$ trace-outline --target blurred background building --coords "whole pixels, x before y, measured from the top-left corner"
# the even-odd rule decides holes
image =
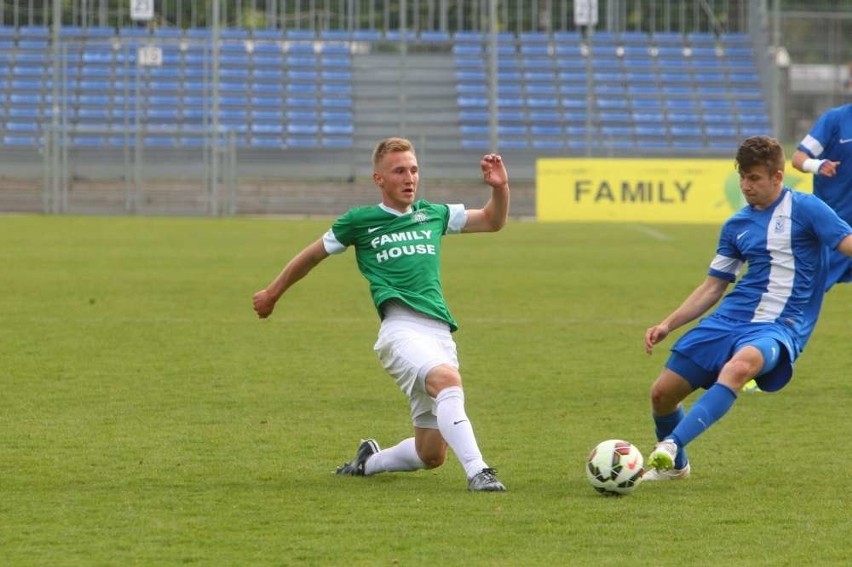
[[[557,156],[701,158],[730,157],[744,135],[771,134],[792,146],[824,109],[852,100],[852,3],[839,0],[277,0],[27,0],[5,1],[0,11],[0,210],[150,214],[238,214],[245,213],[334,214],[369,199],[370,152],[376,140],[393,134],[412,138],[428,173],[423,184],[427,198],[431,185],[476,182],[478,157],[487,150],[506,155],[515,185],[534,184],[536,158]]]

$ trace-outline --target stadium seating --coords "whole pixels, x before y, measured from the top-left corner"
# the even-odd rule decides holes
[[[0,136],[3,144],[38,145],[56,109],[71,133],[70,143],[87,147],[134,139],[160,147],[199,146],[214,123],[240,146],[267,148],[351,147],[355,136],[352,78],[353,49],[361,42],[394,40],[393,34],[369,30],[221,30],[217,61],[218,81],[212,81],[213,51],[209,29],[63,27],[58,76],[54,68],[50,29],[38,26],[0,27]],[[596,32],[588,42],[579,32],[563,31],[498,34],[498,140],[502,147],[561,151],[589,143],[626,149],[695,147],[715,149],[743,134],[771,129],[750,39],[743,34]],[[406,38],[436,49],[450,49],[455,66],[460,139],[463,147],[479,147],[488,134],[488,42],[482,32],[411,32]],[[162,65],[140,66],[138,50],[151,42],[161,48]]]
[[[247,30],[222,30],[218,64],[218,93],[214,93],[212,78],[213,57],[209,29],[158,28],[152,32],[145,28],[81,28],[68,26],[61,30],[63,41],[58,108],[70,133],[68,140],[73,147],[128,143],[128,136],[119,135],[132,128],[146,146],[171,147],[201,144],[215,121],[223,132],[231,131],[237,145],[256,147],[349,147],[352,143],[354,130],[351,111],[351,53],[348,43],[326,43],[321,50],[299,30],[287,32],[287,38],[295,41],[282,50],[281,33],[251,33]],[[48,27],[4,28],[0,36],[0,133],[3,144],[38,145],[51,115],[53,70]],[[150,40],[162,50],[162,65],[137,66],[137,48]],[[114,37],[120,37],[122,44],[113,44]],[[219,114],[213,117],[214,101]],[[290,121],[297,110],[299,119]]]
[[[637,152],[647,149],[730,151],[730,145],[739,133],[771,130],[750,43],[740,35],[718,38],[713,33],[660,33],[626,32],[619,34],[596,32],[588,42],[577,32],[557,32],[551,35],[532,33],[518,35],[518,53],[501,52],[498,76],[498,144],[508,148],[522,147],[554,150],[584,148],[585,143]],[[462,142],[464,147],[475,147],[475,141],[488,134],[488,116],[474,111],[488,107],[488,76],[484,58],[486,44],[480,34],[457,34],[453,54],[455,59]],[[519,122],[518,116],[526,117],[526,128],[506,126],[506,121]],[[543,124],[532,119],[533,112],[546,112]]]

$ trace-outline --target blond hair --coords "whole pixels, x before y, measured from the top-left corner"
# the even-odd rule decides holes
[[[380,141],[374,149],[372,159],[374,168],[378,169],[379,165],[386,155],[390,153],[411,151],[410,152],[414,153],[414,148],[412,143],[408,139],[397,137],[391,137]]]

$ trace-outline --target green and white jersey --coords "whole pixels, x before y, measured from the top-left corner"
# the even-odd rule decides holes
[[[368,281],[373,301],[381,317],[381,304],[388,300],[398,299],[414,310],[447,323],[454,332],[458,325],[448,310],[442,289],[440,263],[441,241],[443,234],[460,233],[467,219],[463,205],[432,204],[424,200],[417,200],[407,213],[400,213],[381,204],[352,208],[337,220],[323,238],[325,249],[330,254],[342,253],[348,246],[354,246],[358,268]]]

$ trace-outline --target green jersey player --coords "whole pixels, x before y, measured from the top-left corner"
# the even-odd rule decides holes
[[[504,486],[483,458],[466,412],[456,347],[451,333],[458,327],[445,302],[440,275],[441,242],[445,234],[498,231],[506,224],[509,206],[508,175],[501,156],[489,153],[479,161],[484,181],[491,189],[490,198],[481,209],[467,209],[462,205],[435,204],[416,199],[420,171],[412,143],[403,138],[388,138],[378,143],[373,153],[373,180],[383,196],[379,205],[352,208],[335,222],[328,232],[296,255],[267,287],[253,295],[254,308],[260,318],[268,317],[283,294],[324,259],[354,246],[358,268],[369,282],[371,295],[382,323],[374,348],[384,368],[409,399],[414,436],[383,450],[373,438],[362,441],[353,460],[338,467],[337,474],[367,476],[383,472],[408,471],[438,467],[444,463],[448,446],[454,451],[465,471],[470,491],[505,491]]]

